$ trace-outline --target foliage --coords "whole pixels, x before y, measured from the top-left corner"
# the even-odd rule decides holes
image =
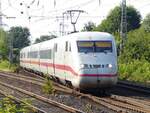
[[[150,32],[150,13],[149,13],[144,20],[142,24],[142,26],[146,32]]]
[[[146,33],[143,29],[139,29],[128,33],[128,38],[126,43],[125,46],[124,50],[122,54],[121,60],[125,62],[129,62],[131,58],[132,59],[140,60],[144,59],[148,61],[149,63],[150,61],[150,38],[149,40],[150,36],[150,33]]]
[[[47,35],[43,35],[41,36],[39,37],[41,38],[37,38],[34,43],[38,43],[48,40],[55,38],[57,37],[54,35],[49,35],[51,36]]]
[[[118,7],[116,7],[112,10],[111,11],[108,15],[106,19],[103,20],[101,24],[99,24],[95,30],[98,31],[102,31],[112,33],[117,32],[115,31],[119,32],[121,19],[121,8],[117,6]]]
[[[150,38],[150,33],[146,32],[141,28],[140,29],[132,31],[128,33],[128,38],[125,44],[124,50],[123,51],[119,57],[119,69],[120,77],[121,79],[125,79],[138,82],[150,82]]]
[[[89,21],[88,23],[84,24],[83,30],[81,31],[93,31],[93,30],[96,26],[94,23]]]
[[[9,56],[13,63],[15,62],[15,63],[19,62],[19,50],[24,47],[29,45],[30,44],[30,40],[29,39],[30,33],[28,28],[18,27],[11,27],[8,33],[8,38],[10,47],[13,47],[9,49],[9,52],[14,54],[10,54],[10,56]]]
[[[53,94],[54,92],[53,84],[52,83],[49,77],[47,75],[46,77],[45,84],[43,86],[43,92],[47,93],[49,96],[49,94]]]
[[[0,101],[0,113],[31,113],[31,112],[30,108],[26,105],[24,104],[20,104],[15,102],[9,98],[4,98],[4,99]]]
[[[124,80],[129,80],[133,81],[147,83],[145,82],[150,82],[150,63],[148,61],[144,60],[133,60],[128,63],[121,63],[119,64],[119,68],[120,78]]]
[[[11,27],[9,31],[9,37],[13,44],[13,48],[17,48],[20,49],[24,47],[29,45],[30,44],[30,40],[29,39],[30,33],[28,28],[18,27]]]
[[[8,37],[7,39],[7,33],[2,29],[0,29],[0,59],[6,59],[7,58],[8,50],[8,45],[7,41]]]
[[[15,64],[10,65],[10,62],[6,60],[0,60],[0,70],[3,71],[8,71],[15,72],[13,71],[17,69],[15,68],[17,68]]]
[[[112,10],[111,10],[106,19],[102,21],[102,23],[97,26],[94,30],[95,31],[102,31],[111,33],[120,32],[121,15],[121,7],[117,6]],[[127,9],[127,31],[133,30],[139,28],[140,26],[141,16],[139,12],[134,8],[132,6],[128,6]]]

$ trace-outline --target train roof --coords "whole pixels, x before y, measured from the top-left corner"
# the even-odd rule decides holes
[[[84,39],[98,40],[102,39],[107,40],[105,39],[113,40],[114,38],[111,34],[104,32],[77,32],[79,33],[74,33],[60,37],[53,39],[51,40],[71,40],[69,41],[74,40],[83,40],[81,39],[86,40]]]
[[[85,36],[83,37],[87,36],[91,36],[89,35],[94,36],[100,36],[101,35],[103,37],[112,37],[112,35],[106,32],[80,32],[76,33],[70,34],[70,36],[80,37]]]
[[[114,38],[111,34],[104,32],[76,32],[78,33],[74,33],[67,35],[59,37],[49,40],[39,43],[31,45],[32,47],[38,45],[47,43],[52,42],[58,41],[58,40],[62,41],[71,40],[69,41],[79,40],[83,40],[88,39],[97,40],[102,39],[107,40],[105,39],[113,40]],[[26,49],[31,46],[28,46],[24,48],[21,50]]]

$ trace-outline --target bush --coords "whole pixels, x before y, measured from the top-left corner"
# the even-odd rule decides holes
[[[146,32],[141,28],[140,29],[133,31],[129,32],[128,35],[127,42],[126,40],[125,46],[122,53],[121,54],[118,58],[119,58],[119,69],[120,79],[127,80],[129,80],[139,82],[149,82],[150,80],[150,38],[150,33]]]
[[[128,33],[128,38],[125,44],[124,50],[121,57],[119,58],[123,58],[121,60],[125,62],[130,62],[130,60],[135,59],[141,60],[144,59],[148,61],[149,63],[150,61],[150,38],[149,40],[150,36],[150,33],[145,32],[143,29],[139,29]]]
[[[12,100],[9,98],[5,98],[1,100],[0,103],[0,113],[30,113],[33,112],[31,113],[35,112],[31,110],[27,105],[23,104],[21,104]]]
[[[120,79],[126,80],[129,80],[137,82],[142,82],[144,83],[150,81],[150,63],[148,61],[144,60],[133,60],[132,62],[128,63],[120,63],[119,66],[119,71],[120,77],[119,75]]]
[[[3,71],[10,71],[14,72],[15,68],[16,70],[16,65],[14,64],[10,64],[10,62],[6,60],[0,60],[0,70]]]
[[[45,83],[43,86],[43,92],[49,95],[54,93],[55,89],[53,87],[52,81],[50,79],[46,74],[46,78]]]

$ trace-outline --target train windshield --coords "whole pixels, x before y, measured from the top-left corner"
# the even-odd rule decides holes
[[[77,41],[78,51],[79,52],[86,52],[84,53],[91,52],[104,52],[105,53],[112,52],[112,42],[110,41]]]

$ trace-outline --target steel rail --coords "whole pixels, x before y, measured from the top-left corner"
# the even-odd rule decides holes
[[[67,87],[63,86],[65,88],[70,89],[68,90],[62,90],[64,89],[54,87],[55,89],[69,94],[73,94],[77,96],[88,97],[86,98],[90,99],[95,102],[101,105],[106,107],[107,108],[117,112],[121,112],[126,113],[126,110],[120,108],[105,102],[101,101],[98,100],[93,98],[93,95],[91,98],[91,95],[87,95],[73,90]],[[37,82],[39,81],[35,81],[36,79],[35,80],[34,78],[34,82],[33,79],[32,79],[28,79],[33,77],[26,77],[28,78],[24,77],[22,79],[22,76],[18,75],[20,76],[15,75],[15,77],[12,73],[11,75],[13,76],[5,75],[8,73],[3,74],[5,73],[1,74],[0,72],[0,75],[4,75],[3,76],[11,78],[20,80],[24,81],[38,85],[40,85],[40,86],[44,84],[42,83]],[[61,84],[60,87],[62,86]]]
[[[117,86],[129,89],[140,92],[150,94],[150,87],[136,84],[131,83],[123,81],[118,81]]]
[[[22,103],[35,110],[39,112],[37,113],[47,113],[47,112],[37,107],[25,102],[24,101],[19,99],[19,98],[13,96],[5,92],[0,90],[0,94],[4,95],[4,96],[9,98],[20,103]]]
[[[110,104],[123,108],[128,110],[126,111],[134,111],[140,113],[150,113],[150,110],[148,106],[144,105],[144,106],[141,104],[136,105],[134,102],[134,105],[132,101],[132,103],[124,102],[126,101],[121,101],[119,98],[114,100],[115,99],[109,98],[108,99],[102,98],[96,98],[102,100],[108,103],[112,103]],[[140,105],[142,106],[139,106]]]
[[[126,109],[139,112],[145,113],[150,112],[149,108],[150,107],[143,104],[144,103],[146,103],[146,101],[143,101],[141,100],[143,103],[139,103],[140,100],[132,99],[133,98],[127,98],[127,97],[125,98],[120,96],[120,97],[116,95],[112,95],[110,98],[110,99],[99,98],[89,95],[86,95],[70,89],[70,88],[63,86],[64,89],[66,88],[70,90],[64,90],[61,89],[62,85],[60,85],[60,88],[57,88],[55,89],[66,93],[73,94],[78,95],[76,96],[81,96],[86,97],[94,101],[99,104],[100,104],[110,109],[118,112],[123,111],[121,112],[126,112],[128,111],[124,109]],[[42,83],[40,83],[37,81],[36,82],[31,80],[36,80],[36,79],[29,80],[31,79],[28,78],[32,78],[34,77],[29,77],[25,78],[27,77],[20,78],[23,76],[18,75],[20,76],[15,75],[18,77],[14,77],[3,74],[5,76],[10,77],[15,79],[24,80],[24,81],[34,83],[32,84],[42,85]],[[120,109],[117,107],[121,107],[121,109]],[[113,99],[115,100],[110,100]],[[113,102],[113,107],[112,105]],[[124,103],[121,103],[122,102]]]
[[[111,99],[98,98],[90,95],[84,94],[81,93],[70,89],[71,88],[66,88],[69,89],[70,90],[64,90],[60,88],[56,88],[55,86],[55,89],[66,93],[73,94],[78,95],[76,96],[81,96],[86,97],[101,105],[102,105],[114,111],[121,112],[119,111],[126,112],[128,111],[126,110],[130,111],[128,110],[136,111],[144,113],[148,113],[146,112],[150,110],[147,110],[147,106],[144,106],[143,104],[132,101],[133,102],[129,101],[123,101],[122,97],[119,98],[118,96],[111,96],[111,98],[116,100],[118,101],[110,100]],[[20,76],[20,75],[16,77],[12,76],[10,76],[3,74],[3,76],[11,77],[12,78],[27,81],[25,82],[29,82],[37,85],[43,85],[43,83],[39,83],[38,81],[31,81],[33,80],[37,80],[35,79],[30,80],[29,78],[33,78],[34,77],[29,77],[25,78],[27,77],[20,78],[23,76]],[[140,108],[135,108],[138,106]],[[63,86],[65,88],[67,87]],[[61,84],[60,87],[62,86]],[[124,103],[121,103],[122,102]],[[142,107],[144,108],[141,108]]]
[[[1,76],[9,77],[10,78],[19,80],[34,84],[41,86],[45,85],[44,84],[44,80],[40,80],[32,77],[29,77],[17,75],[9,74],[13,76],[6,75],[8,74],[4,73],[6,74],[2,73],[0,73]],[[53,81],[54,87],[55,90],[65,92],[70,94],[71,93],[70,88],[63,86],[57,83],[54,83]]]
[[[0,81],[0,85],[5,86],[3,87],[7,87],[13,90],[16,90],[22,93],[30,96],[39,100],[43,101],[44,102],[52,105],[60,108],[69,112],[74,113],[85,113],[82,111],[69,106],[63,104],[52,100],[46,98],[41,96],[28,91],[24,90],[20,88],[15,87],[5,83],[1,82]]]
[[[149,103],[146,101],[134,99],[129,97],[125,97],[116,95],[111,95],[110,99],[111,98],[115,100],[119,101],[130,104],[131,105],[132,105],[143,108],[148,109],[146,108],[150,109],[150,103]]]

